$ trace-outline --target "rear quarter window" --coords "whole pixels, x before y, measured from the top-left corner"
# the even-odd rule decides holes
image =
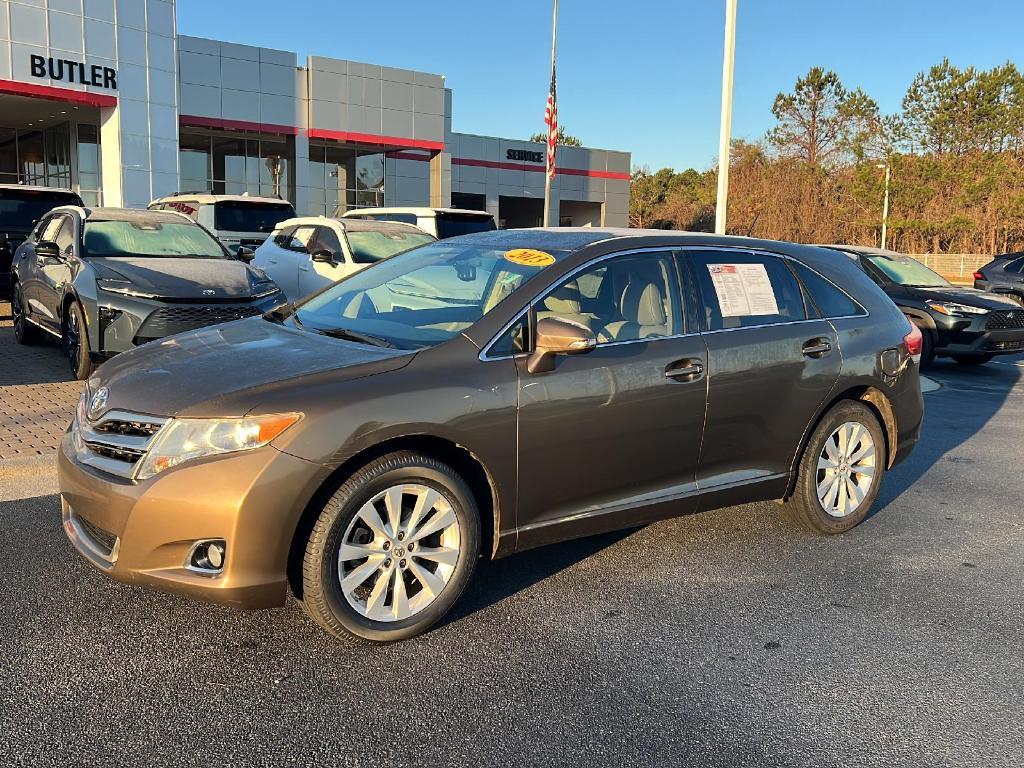
[[[832,283],[802,263],[792,262],[794,268],[798,275],[812,302],[818,310],[822,317],[829,318],[856,316],[866,314],[865,310],[844,292]]]

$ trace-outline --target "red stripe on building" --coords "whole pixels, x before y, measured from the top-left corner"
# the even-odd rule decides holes
[[[451,164],[478,167],[493,168],[503,170],[545,172],[545,165],[530,165],[522,163],[517,163],[481,160],[468,158],[453,158]],[[632,176],[628,173],[568,168],[557,168],[556,173],[560,175],[568,175],[620,180],[630,180]]]
[[[432,158],[433,154],[423,154],[401,151],[392,151],[384,153],[389,159],[412,160],[412,161],[429,162]]]
[[[299,129],[293,126],[267,123],[224,119],[185,115],[179,115],[179,122],[180,126],[219,129],[240,130],[289,135],[298,135]]]
[[[0,79],[0,93],[6,94],[32,97],[55,101],[95,107],[112,107],[117,105],[118,101],[116,96],[36,84],[18,82]]]
[[[444,142],[430,141],[400,137],[378,135],[344,131],[336,131],[321,129],[308,129],[308,138],[336,140],[334,141],[401,147],[438,151],[444,150]]]

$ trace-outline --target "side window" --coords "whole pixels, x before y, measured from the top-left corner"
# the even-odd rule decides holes
[[[576,274],[562,285],[550,292],[536,304],[537,319],[555,316],[584,324],[596,333],[599,344],[649,339],[682,333],[682,310],[672,254],[667,251],[623,255],[600,261]]]
[[[71,218],[67,217],[63,217],[63,222],[61,227],[56,236],[55,240],[62,254],[65,253],[74,246],[74,224]]]
[[[274,244],[283,248],[289,248],[291,241],[297,227],[292,226],[283,229],[274,236]]]
[[[1004,266],[1004,271],[1014,273],[1020,273],[1024,272],[1024,258],[1019,258],[1009,262]]]
[[[301,253],[309,253],[308,246],[314,235],[315,227],[309,226],[301,226],[295,228],[285,247],[286,249]]]
[[[794,275],[781,258],[739,251],[693,251],[692,256],[704,306],[704,311],[707,327],[713,331],[803,320],[807,319],[802,293]]]
[[[323,226],[316,227],[315,233],[308,249],[312,253],[319,250],[327,250],[337,259],[342,259],[342,247],[338,237],[332,228]]]
[[[823,317],[829,318],[846,317],[865,314],[865,310],[838,287],[811,269],[799,262],[792,262],[794,268],[813,302]]]

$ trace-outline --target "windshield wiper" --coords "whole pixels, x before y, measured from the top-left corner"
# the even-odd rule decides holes
[[[340,327],[335,328],[316,329],[317,332],[330,337],[348,340],[388,348],[397,348],[395,344],[383,338]]]

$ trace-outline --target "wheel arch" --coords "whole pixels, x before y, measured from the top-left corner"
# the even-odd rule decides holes
[[[399,451],[415,451],[447,464],[465,480],[478,506],[481,526],[481,550],[490,541],[489,557],[493,557],[497,551],[500,526],[500,509],[497,492],[492,476],[478,456],[467,448],[449,439],[426,434],[391,437],[356,453],[331,472],[314,492],[305,506],[292,535],[287,562],[287,577],[293,593],[301,600],[302,592],[302,564],[305,544],[324,504],[353,473],[370,462],[387,454]]]
[[[864,384],[850,387],[837,394],[824,405],[809,424],[803,435],[798,449],[791,464],[790,477],[785,499],[789,498],[793,493],[797,479],[796,469],[806,449],[810,437],[827,414],[841,401],[850,400],[864,404],[873,412],[882,426],[886,444],[886,469],[892,466],[898,446],[898,428],[894,410],[888,397],[882,390],[871,384]]]

